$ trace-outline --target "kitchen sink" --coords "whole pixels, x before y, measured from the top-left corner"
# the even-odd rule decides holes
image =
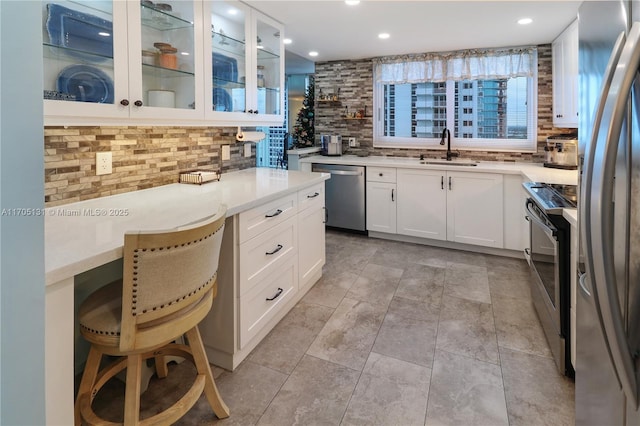
[[[421,159],[420,164],[433,165],[442,165],[451,166],[449,165],[458,166],[477,166],[478,162],[462,161],[448,161],[444,160],[440,161],[437,160],[433,161],[426,160],[422,160]]]

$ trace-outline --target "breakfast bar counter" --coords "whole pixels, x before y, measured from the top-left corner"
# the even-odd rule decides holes
[[[46,275],[45,328],[46,415],[48,424],[54,425],[73,424],[74,384],[74,286],[74,277],[122,258],[123,254],[124,233],[131,230],[152,230],[169,229],[197,221],[216,213],[220,205],[226,205],[228,218],[285,197],[297,197],[296,193],[323,185],[329,174],[257,168],[223,174],[220,181],[198,185],[178,183],[58,206],[45,209],[45,271]]]
[[[221,203],[227,206],[227,217],[321,182],[328,178],[327,174],[260,168],[252,168],[223,174],[219,182],[210,182],[200,185],[178,183],[58,206],[45,209],[45,262],[46,284],[50,285],[111,261],[121,258],[124,234],[127,230],[151,230],[168,229],[196,221],[216,212]]]

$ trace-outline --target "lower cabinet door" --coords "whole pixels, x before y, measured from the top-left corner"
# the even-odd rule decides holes
[[[298,290],[298,259],[295,255],[290,261],[266,275],[262,282],[246,294],[240,297],[240,348],[242,349],[251,339],[257,335],[262,328],[281,311]]]
[[[324,208],[320,207],[315,209],[311,208],[303,211],[298,214],[298,245],[299,267],[299,287],[301,290],[305,289],[309,282],[317,273],[321,271],[325,263],[325,239]]]
[[[390,233],[396,233],[396,204],[397,196],[395,183],[381,182],[367,182],[366,185],[367,202],[366,215],[367,230]]]
[[[429,170],[417,170],[408,169],[404,170],[398,170],[397,175],[398,200],[397,209],[397,234],[440,240],[446,240],[447,220],[447,184],[445,171]]]
[[[503,175],[487,173],[453,172],[449,170],[448,174],[451,184],[448,188],[447,203],[447,240],[456,242],[500,248],[504,247],[503,228]]]

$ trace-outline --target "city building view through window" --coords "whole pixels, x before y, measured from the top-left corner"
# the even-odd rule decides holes
[[[384,127],[384,137],[422,138],[439,138],[447,123],[447,118],[453,116],[452,137],[466,139],[528,139],[528,77],[516,77],[502,79],[457,81],[404,84],[384,84]]]

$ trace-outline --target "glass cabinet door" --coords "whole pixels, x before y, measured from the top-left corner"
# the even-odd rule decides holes
[[[196,37],[196,27],[199,23],[198,8],[200,4],[191,0],[169,0],[160,2],[142,1],[129,3],[129,67],[132,77],[131,88],[132,114],[154,117],[158,116],[157,108],[168,108],[172,117],[176,114],[189,116],[197,106],[202,110],[203,106],[196,99],[200,94],[199,88],[201,84],[196,75],[200,73],[198,67],[201,42]],[[135,43],[138,33],[140,44]],[[136,78],[142,78],[139,83]]]
[[[248,109],[247,102],[247,67],[246,46],[247,26],[249,10],[243,5],[236,1],[212,1],[210,5],[211,18],[210,19],[212,75],[212,110],[218,112],[230,112],[243,113]]]
[[[256,44],[255,48],[256,66],[256,103],[258,114],[278,115],[282,114],[282,105],[281,98],[283,75],[283,71],[281,61],[281,31],[279,27],[269,19],[256,13],[255,25],[256,31]]]
[[[115,93],[115,84],[126,86],[127,82],[115,81],[114,28],[114,8],[119,8],[119,25],[126,25],[126,8],[117,2],[105,1],[62,1],[42,1],[43,58],[44,62],[43,83],[45,100],[60,101],[71,104],[76,103],[75,109],[86,111],[86,103],[109,105],[113,105],[116,100]],[[120,57],[126,62],[126,54]]]

